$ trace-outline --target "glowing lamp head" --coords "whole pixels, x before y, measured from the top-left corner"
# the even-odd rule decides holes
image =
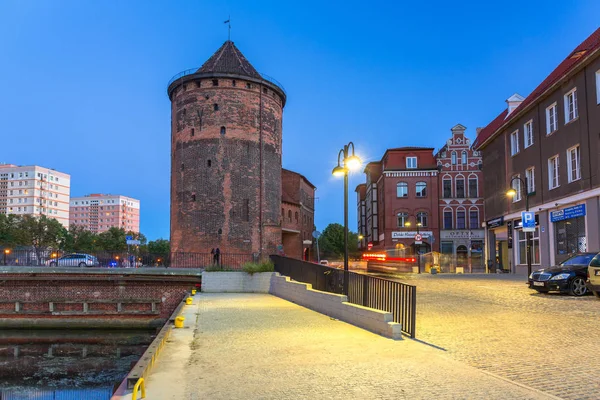
[[[4,249],[4,253],[6,254],[10,254],[10,250],[8,249]]]
[[[411,225],[411,223],[409,222],[405,222],[404,226],[406,227],[410,227]]]
[[[518,194],[517,193],[515,189],[509,189],[506,193],[507,196],[510,197],[514,197]]]
[[[355,155],[352,155],[345,160],[345,166],[350,170],[357,170],[359,169],[361,165],[361,161],[359,157]]]
[[[347,171],[346,168],[342,167],[338,165],[332,171],[332,175],[337,177],[341,177],[345,175]]]
[[[358,235],[358,239],[361,240],[365,237],[362,235]]]

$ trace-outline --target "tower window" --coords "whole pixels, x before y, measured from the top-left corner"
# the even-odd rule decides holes
[[[207,160],[207,167],[211,167],[211,160],[209,160],[211,159]]]
[[[221,135],[225,135],[226,133],[226,129],[223,125],[220,130]]]
[[[214,86],[218,86],[219,84],[219,83],[218,79],[213,79],[212,81],[212,85]]]
[[[250,83],[246,83],[246,87],[249,89],[252,89],[252,84]]]
[[[194,203],[196,200],[196,195],[194,194],[192,194],[191,198]]]
[[[181,167],[182,172],[184,169],[184,165],[182,162]]]
[[[222,234],[222,230],[220,227],[218,230],[218,234],[221,235]]]
[[[187,84],[184,84],[183,87],[184,92],[187,88]]]
[[[235,87],[236,85],[236,80],[232,80],[232,86]]]
[[[196,83],[196,87],[199,88],[201,87],[201,81],[199,80],[194,83]]]
[[[186,114],[187,111],[185,107],[182,111],[183,115],[187,115]]]
[[[268,91],[266,87],[263,88],[263,93],[266,94],[268,93]]]
[[[195,134],[195,130],[193,127],[191,130],[191,136],[193,137]]]
[[[245,221],[249,221],[249,199],[244,199],[243,217]]]
[[[215,103],[213,106],[214,110],[214,111],[218,111],[219,109],[219,105]]]

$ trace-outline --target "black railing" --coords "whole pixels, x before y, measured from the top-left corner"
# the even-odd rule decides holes
[[[241,269],[245,263],[256,261],[255,257],[251,254],[222,253],[217,257],[210,253],[200,253],[178,252],[167,254],[159,254],[119,251],[111,252],[107,251],[97,252],[66,252],[61,250],[5,249],[0,249],[0,265],[9,266],[83,267],[122,268],[156,267],[169,268],[205,268],[209,267],[225,269]]]
[[[275,265],[275,271],[297,281],[311,284],[313,289],[342,295],[344,284],[344,277],[348,276],[348,301],[351,303],[392,313],[394,322],[402,324],[402,332],[415,339],[416,325],[416,286],[381,278],[330,267],[272,254],[271,259]]]

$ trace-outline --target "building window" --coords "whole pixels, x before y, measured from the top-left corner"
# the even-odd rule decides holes
[[[559,187],[559,156],[558,155],[551,157],[548,161],[548,168],[549,188],[552,189]]]
[[[399,198],[404,197],[408,197],[408,184],[405,182],[399,182],[397,185],[397,197]]]
[[[527,246],[526,239],[526,233],[521,230],[523,229],[517,229],[518,241],[518,264],[524,265],[527,264],[527,255],[526,250]],[[536,227],[535,231],[531,233],[532,264],[540,264],[539,237],[539,229]]]
[[[464,178],[458,178],[457,176],[456,181],[456,197],[459,198],[464,198],[465,196],[465,182]]]
[[[426,182],[417,182],[416,185],[416,197],[426,197],[427,195],[427,186]]]
[[[532,120],[531,120],[524,124],[524,148],[526,148],[530,147],[533,143],[533,135],[532,124]]]
[[[225,135],[226,133],[226,129],[223,125],[220,129],[220,131],[221,135]]]
[[[208,161],[207,159],[207,167],[211,167],[212,162],[211,162],[210,158]]]
[[[457,163],[457,156],[456,152],[453,151],[451,154],[451,161],[452,165],[456,165]]]
[[[422,224],[419,226],[423,227],[427,227],[428,225],[428,216],[427,212],[418,212],[416,215],[417,223],[418,223]]]
[[[526,169],[525,175],[526,177],[527,189],[527,193],[531,194],[535,192],[535,168],[533,167],[529,167],[531,168]]]
[[[219,105],[215,103],[214,105],[213,103],[213,107],[214,111],[218,111],[219,109]]]
[[[191,130],[191,136],[193,137],[195,134],[195,130],[193,127]]]
[[[514,175],[512,181],[511,185],[513,189],[516,193],[513,197],[513,202],[517,202],[521,200],[522,197],[521,192],[521,184],[520,175]]]
[[[181,167],[181,171],[185,170],[184,169],[184,165],[182,162]],[[102,207],[101,208],[102,210]]]
[[[565,125],[578,117],[577,94],[576,88],[574,88],[564,96],[565,118]]]
[[[292,211],[290,210],[288,210],[288,222],[292,222]]]
[[[444,211],[443,216],[444,214],[444,228],[445,230],[449,230],[453,229],[453,218],[452,211]]]
[[[212,81],[212,85],[214,86],[218,86],[219,84],[219,83],[218,79],[213,79]]]
[[[417,167],[417,157],[407,157],[406,160],[406,168],[409,169],[416,169]]]
[[[397,213],[397,219],[398,227],[402,228],[405,227],[405,226],[408,221],[408,213],[401,212],[403,213]]]
[[[564,257],[569,254],[580,252],[587,252],[587,241],[585,233],[585,217],[578,217],[554,223],[556,242],[556,254]]]
[[[232,80],[232,86],[235,87],[236,87],[236,80]]]
[[[478,210],[470,210],[469,213],[469,225],[470,229],[478,229],[479,227],[479,214]]]
[[[549,106],[546,110],[546,119],[547,135],[549,135],[553,133],[553,132],[557,130],[557,103],[553,103],[553,104]]]
[[[466,214],[464,210],[457,210],[457,220],[456,229],[466,229]]]
[[[511,151],[511,156],[513,156],[519,153],[519,141],[518,130],[514,132],[513,132],[510,137]]]
[[[299,222],[299,216],[298,212],[295,212],[295,218],[296,222]]]
[[[446,198],[451,198],[452,196],[452,182],[450,178],[447,178],[443,179],[443,197]]]
[[[192,202],[195,202],[196,200],[196,195],[194,194],[192,194],[191,199],[192,197]]]
[[[468,162],[467,156],[467,152],[465,151],[463,151],[461,156],[462,160],[461,161],[463,165],[466,165]]]
[[[477,198],[478,196],[478,179],[476,178],[470,178],[468,179],[469,189],[469,197],[472,198]]]
[[[249,89],[253,89],[251,88],[253,87],[251,83],[246,83],[246,87]]]
[[[567,150],[568,180],[569,182],[573,182],[577,180],[581,179],[580,156],[580,149],[579,144]]]

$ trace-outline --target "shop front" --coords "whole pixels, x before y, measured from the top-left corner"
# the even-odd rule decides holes
[[[423,254],[431,252],[432,246],[434,239],[433,232],[431,231],[407,231],[396,231],[391,233],[392,242],[394,245],[394,257],[403,257],[412,256],[416,254]],[[415,239],[418,233],[422,239],[420,245]]]
[[[444,271],[444,265],[451,270],[453,266],[463,267],[465,271],[477,272],[481,272],[485,270],[484,258],[483,255],[484,247],[485,231],[481,229],[475,230],[444,230],[440,231],[441,265]]]
[[[554,238],[555,261],[557,264],[563,261],[571,255],[575,253],[588,251],[588,245],[586,219],[586,204],[581,204],[550,212],[550,220],[553,226]],[[590,249],[590,251],[594,251],[598,249]]]

